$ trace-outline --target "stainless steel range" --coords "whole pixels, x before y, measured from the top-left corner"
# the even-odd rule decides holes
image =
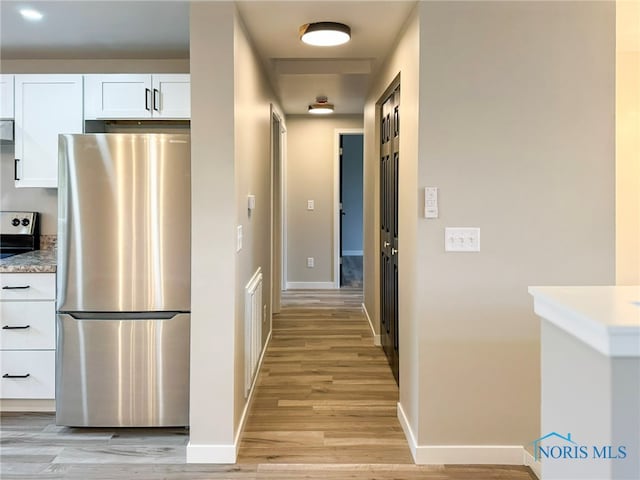
[[[39,214],[36,212],[1,211],[0,214],[0,258],[4,258],[31,251],[38,250],[40,246],[40,235]]]

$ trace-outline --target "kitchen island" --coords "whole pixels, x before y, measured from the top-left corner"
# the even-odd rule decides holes
[[[536,459],[541,460],[543,480],[579,480],[640,479],[640,286],[586,286],[582,287],[530,287],[529,291],[534,298],[534,310],[541,318],[541,437],[532,442]]]

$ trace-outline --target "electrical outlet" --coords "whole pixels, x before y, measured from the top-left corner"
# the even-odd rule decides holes
[[[267,317],[267,306],[265,303],[263,306],[263,323],[266,323]]]
[[[315,264],[314,257],[308,257],[307,260],[307,267],[310,268],[314,268],[314,262]]]
[[[311,211],[314,210],[315,207],[314,200],[308,200],[307,203],[307,210]]]
[[[467,228],[449,227],[445,229],[445,252],[480,252],[480,228]]]
[[[237,228],[237,252],[241,251],[242,250],[243,242],[243,229],[242,225],[238,225]]]

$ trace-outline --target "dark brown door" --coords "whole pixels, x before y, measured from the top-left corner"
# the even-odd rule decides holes
[[[400,89],[398,86],[382,105],[380,127],[381,136],[380,163],[380,221],[381,227],[380,248],[380,276],[381,322],[380,329],[382,346],[386,355],[396,380],[399,385],[399,352],[398,319],[398,189],[400,120],[399,115]]]

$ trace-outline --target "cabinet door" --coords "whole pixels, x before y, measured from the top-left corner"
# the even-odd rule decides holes
[[[153,118],[174,118],[172,119],[190,118],[190,74],[161,74],[153,76]]]
[[[58,158],[58,135],[62,133],[83,133],[83,111],[82,104],[83,92],[81,75],[15,75],[15,82],[15,178],[17,187],[44,187],[57,188]]]
[[[14,75],[0,75],[0,119],[14,119]]]
[[[85,119],[142,119],[151,117],[152,104],[151,75],[147,74],[108,74],[104,75],[85,75]]]

